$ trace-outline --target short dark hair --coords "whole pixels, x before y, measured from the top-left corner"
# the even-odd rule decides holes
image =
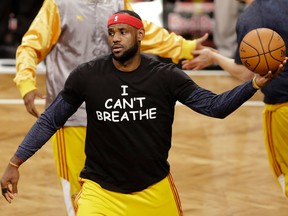
[[[142,21],[141,17],[135,12],[130,10],[121,10],[113,14],[128,14]]]

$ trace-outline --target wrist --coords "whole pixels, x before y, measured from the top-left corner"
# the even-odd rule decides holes
[[[256,76],[254,76],[252,80],[252,84],[253,88],[258,90],[262,88],[257,84],[256,80]]]
[[[211,51],[209,52],[211,52],[210,57],[210,58],[212,62],[212,64],[217,65],[218,65],[218,61],[219,63],[218,58],[219,57],[218,53]]]
[[[20,158],[15,155],[10,159],[9,164],[10,165],[16,168],[19,168],[20,166],[23,162]]]
[[[9,161],[9,164],[14,167],[17,168],[21,167],[20,166],[20,165],[17,164],[12,162],[13,161]]]

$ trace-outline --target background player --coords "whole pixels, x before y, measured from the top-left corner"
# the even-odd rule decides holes
[[[288,110],[288,69],[286,66],[279,76],[261,90],[264,95],[264,101],[265,105],[263,115],[263,124],[266,147],[270,164],[274,174],[285,195],[288,196]],[[288,29],[286,25],[288,18],[286,15],[288,8],[287,1],[283,0],[274,1],[272,0],[246,0],[247,7],[239,17],[237,24],[237,38],[238,48],[243,38],[250,30],[263,27],[272,29],[282,36],[287,48],[288,46]],[[183,61],[183,67],[188,68],[201,69],[211,64],[218,64],[223,70],[227,71],[240,80],[248,80],[255,75],[243,65],[242,66],[238,51],[234,59],[227,58],[215,52],[210,52],[207,48],[207,50],[192,52],[199,56],[191,61]],[[286,52],[287,57],[288,48]]]

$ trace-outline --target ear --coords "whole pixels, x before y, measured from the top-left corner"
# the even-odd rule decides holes
[[[145,35],[145,31],[144,28],[140,28],[139,30],[138,28],[137,35],[138,33],[137,38],[139,42],[143,40]]]

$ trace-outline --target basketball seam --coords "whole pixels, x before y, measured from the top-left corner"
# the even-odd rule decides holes
[[[264,49],[263,44],[261,38],[259,34],[259,32],[260,31],[256,30],[258,38],[259,41],[262,49],[262,53],[263,53],[266,64],[266,66],[268,69],[269,72],[270,70],[270,68],[268,63],[267,58],[264,51],[266,50]],[[273,37],[274,33],[273,31],[269,42],[268,43],[268,47],[269,47]],[[259,63],[260,65],[260,60]]]
[[[270,52],[268,52],[272,59],[276,60],[277,62],[281,63],[283,62],[273,56],[271,53],[280,49],[286,46],[283,46],[285,45],[281,46],[278,48],[273,49],[275,50],[270,50],[270,49],[269,47]]]
[[[248,59],[252,57],[256,57],[260,56],[260,55],[257,49],[245,41],[241,41],[244,43],[248,46],[255,50],[257,54],[257,55],[254,56],[242,57],[243,60]],[[252,69],[250,70],[253,71],[257,68],[260,63],[260,60],[259,60],[255,67]]]

